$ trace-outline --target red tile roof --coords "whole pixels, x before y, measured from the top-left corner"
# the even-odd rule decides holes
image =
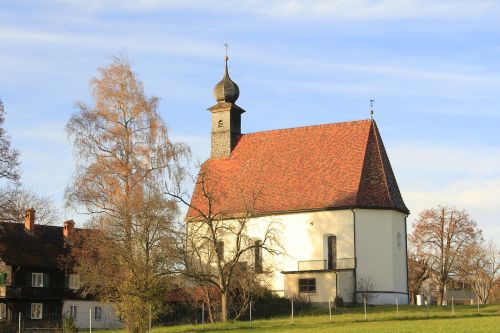
[[[250,211],[259,215],[299,211],[334,209],[357,207],[391,209],[407,213],[408,210],[404,203],[378,130],[374,121],[370,120],[348,122],[269,131],[242,135],[229,158],[210,159],[202,165],[191,203],[202,211],[207,213],[208,205],[207,194],[211,195],[212,215],[218,213],[226,215],[240,214]],[[200,215],[195,209],[189,208],[187,219],[195,219]]]

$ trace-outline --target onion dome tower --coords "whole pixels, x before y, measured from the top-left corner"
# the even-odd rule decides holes
[[[225,61],[225,69],[223,78],[214,88],[214,96],[217,104],[208,109],[212,114],[211,149],[211,159],[229,157],[232,151],[236,145],[237,141],[241,135],[241,114],[246,111],[235,104],[239,96],[239,86],[229,77],[228,64],[229,59],[226,54]]]

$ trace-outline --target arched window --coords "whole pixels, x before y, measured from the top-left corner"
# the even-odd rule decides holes
[[[223,120],[219,120],[218,123],[218,128],[222,128],[223,126]]]

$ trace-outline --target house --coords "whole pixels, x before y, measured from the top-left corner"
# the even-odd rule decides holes
[[[247,233],[258,242],[262,237],[262,226],[272,220],[279,222],[282,226],[281,243],[285,250],[283,255],[263,258],[276,267],[270,284],[276,293],[289,297],[301,295],[316,303],[324,303],[341,297],[345,303],[359,301],[362,294],[370,294],[373,303],[408,303],[407,266],[407,242],[406,221],[409,211],[402,198],[376,122],[372,119],[243,134],[241,130],[242,115],[245,111],[235,103],[239,95],[239,87],[229,77],[226,59],[224,78],[215,86],[214,93],[217,104],[207,109],[212,113],[211,156],[201,167],[200,176],[208,174],[216,180],[213,187],[219,199],[211,203],[211,209],[233,218],[248,211],[248,198],[255,198],[252,207],[252,226]],[[206,208],[199,178],[191,200],[191,206]],[[186,220],[195,220],[201,216],[195,209],[189,209]]]
[[[35,224],[35,209],[27,209],[25,216],[25,224],[5,222],[0,223],[0,319],[13,323],[18,323],[20,316],[23,327],[29,328],[42,327],[61,327],[63,317],[72,315],[78,328],[88,328],[91,315],[93,328],[111,328],[120,326],[111,304],[103,304],[92,298],[83,296],[79,293],[80,285],[78,275],[61,270],[60,259],[69,252],[69,241],[74,233],[82,229],[75,229],[73,220],[65,221],[63,227],[40,225]]]

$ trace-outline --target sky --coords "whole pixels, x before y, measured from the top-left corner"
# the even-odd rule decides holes
[[[127,55],[147,94],[160,97],[159,112],[168,125],[171,139],[187,142],[193,150],[193,161],[204,161],[209,156],[211,115],[206,109],[215,104],[213,88],[223,75],[225,43],[229,44],[229,69],[231,77],[240,87],[239,105],[247,111],[242,118],[243,133],[369,118],[369,100],[374,99],[375,117],[404,199],[411,212],[408,219],[410,227],[421,210],[443,204],[467,210],[483,231],[485,237],[500,243],[500,133],[500,1],[422,0],[283,0],[221,1],[161,0],[62,0],[18,1],[0,0],[0,95],[7,113],[6,127],[13,145],[21,153],[23,185],[52,198],[61,209],[61,222],[69,217],[80,223],[87,218],[63,207],[64,188],[70,183],[75,163],[64,128],[78,101],[92,103],[89,80],[97,74],[97,68],[108,66],[113,55]]]

